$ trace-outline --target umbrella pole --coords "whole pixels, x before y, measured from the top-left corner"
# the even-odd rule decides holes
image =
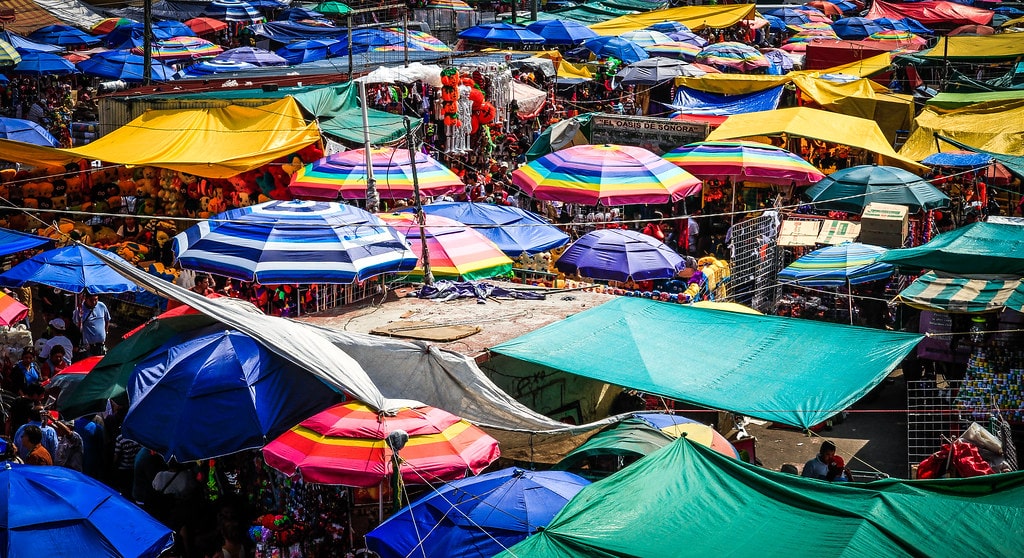
[[[428,286],[433,285],[434,279],[431,271],[427,238],[425,228],[425,215],[422,208],[422,203],[419,186],[416,163],[416,147],[414,143],[410,120],[407,116],[404,119],[407,136],[407,143],[410,156],[410,160],[412,175],[414,202],[416,210],[416,220],[418,224],[421,243],[421,261],[423,270],[424,284]]]
[[[854,324],[853,316],[852,295],[852,287],[848,277],[847,279],[848,293],[848,308],[850,320],[850,325]]]
[[[379,523],[384,523],[384,503],[383,499],[384,483],[383,478],[379,485]]]
[[[369,133],[368,114],[368,106],[366,92],[366,85],[364,81],[358,81],[359,85],[359,94],[361,105],[364,142],[365,161],[367,177],[366,182],[366,209],[371,213],[377,213],[379,206],[379,196],[376,187],[376,182],[373,173],[372,156]]]

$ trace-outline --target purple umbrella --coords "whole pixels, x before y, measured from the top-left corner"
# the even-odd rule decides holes
[[[275,53],[262,49],[251,47],[241,47],[228,50],[216,56],[214,60],[234,62],[243,62],[259,66],[284,66],[288,65],[288,61]]]
[[[668,33],[668,36],[675,41],[690,44],[698,48],[704,48],[708,43],[708,41],[699,35],[696,34],[689,31],[677,31],[679,32]]]
[[[673,278],[676,272],[684,267],[684,259],[665,244],[649,236],[637,231],[617,229],[601,229],[584,235],[571,245],[559,258],[556,263],[556,268],[565,273],[575,273],[587,278],[624,282],[631,279],[636,281]]]

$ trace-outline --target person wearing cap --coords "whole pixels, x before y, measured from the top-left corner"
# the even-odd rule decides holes
[[[852,481],[852,477],[842,458],[836,455],[836,445],[832,442],[827,440],[821,443],[818,455],[805,463],[801,476],[808,478],[812,478],[834,482]]]
[[[50,320],[49,325],[54,336],[44,344],[39,353],[39,357],[44,360],[49,359],[51,351],[54,347],[59,345],[65,349],[65,356],[72,355],[74,350],[74,345],[70,339],[66,336],[66,323],[63,318],[58,317]]]

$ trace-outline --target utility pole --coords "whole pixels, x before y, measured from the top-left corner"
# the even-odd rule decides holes
[[[404,59],[404,67],[408,67],[410,62],[409,61],[409,32],[408,27],[409,21],[408,14],[408,10],[403,11],[403,27],[404,43],[403,47]]]
[[[371,146],[369,134],[368,111],[368,106],[365,81],[358,80],[359,95],[361,107],[364,141],[365,162],[367,175],[366,194],[366,210],[372,213],[376,213],[379,208],[379,196],[376,187],[376,182],[373,173],[373,166]]]
[[[407,135],[407,142],[412,173],[413,191],[416,220],[418,224],[421,243],[421,261],[425,286],[433,285],[434,279],[431,271],[427,238],[425,228],[425,214],[422,207],[422,201],[420,195],[416,163],[416,159],[417,151],[409,117],[407,115],[404,119]]]
[[[533,21],[537,21],[539,8],[538,8],[539,0],[531,0],[530,8],[531,20]]]
[[[352,32],[353,32],[351,12],[347,17],[347,36],[348,58],[348,79],[351,81],[354,70],[353,41]],[[362,100],[365,106],[365,98]],[[362,96],[365,97],[365,94]],[[365,117],[364,122],[365,124]]]
[[[144,62],[143,65],[143,83],[148,86],[151,83],[152,75],[152,46],[151,41],[152,33],[152,0],[144,0],[144,26],[143,49]]]

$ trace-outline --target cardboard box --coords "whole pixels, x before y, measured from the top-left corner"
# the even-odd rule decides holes
[[[781,246],[812,246],[816,244],[820,229],[822,224],[820,220],[810,220],[806,221],[792,220],[787,220],[783,222],[780,232],[778,244]]]
[[[860,233],[861,229],[860,223],[847,221],[831,220],[825,220],[817,239],[817,243],[821,244],[836,245],[846,242],[851,242],[855,241]]]
[[[909,216],[909,211],[906,206],[877,203],[868,203],[861,217],[861,225],[860,242],[880,246],[894,248],[903,247],[904,241],[908,234]]]

